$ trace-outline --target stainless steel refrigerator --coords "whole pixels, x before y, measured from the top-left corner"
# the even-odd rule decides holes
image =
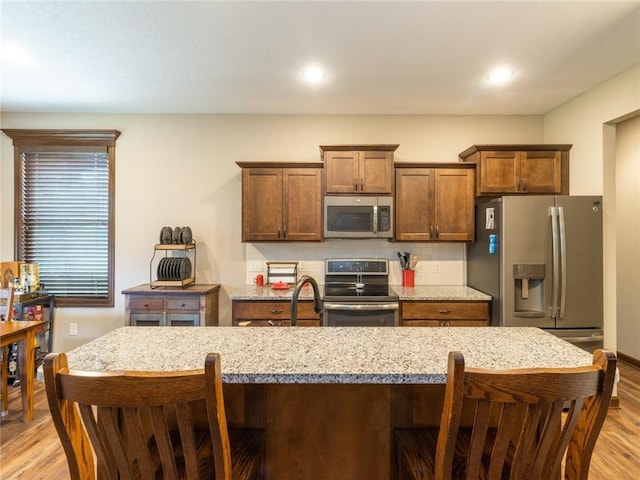
[[[467,284],[492,296],[491,312],[492,326],[533,326],[543,328],[588,351],[602,347],[603,335],[603,252],[602,229],[602,198],[597,196],[507,196],[493,199],[479,200],[476,204],[476,242],[467,246]]]

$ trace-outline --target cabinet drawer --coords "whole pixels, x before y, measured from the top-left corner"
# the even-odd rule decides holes
[[[404,302],[402,305],[402,320],[417,319],[449,320],[460,319],[477,319],[484,320],[489,318],[489,304],[485,302],[478,303],[464,302]]]
[[[251,301],[243,302],[233,301],[233,322],[245,320],[290,320],[291,302],[273,302]],[[301,302],[298,303],[298,320],[304,319],[319,320],[320,316],[313,311],[313,302]]]
[[[290,326],[290,319],[282,320],[267,320],[245,319],[233,320],[233,326],[250,327],[286,327]],[[312,320],[314,319],[298,319],[298,327],[320,327],[321,323],[320,319]]]
[[[234,319],[253,319],[257,320],[264,319],[289,319],[290,315],[290,302],[254,302],[238,303],[234,302],[233,307],[233,313]]]
[[[130,301],[130,310],[163,310],[164,302],[162,298],[142,297],[132,297]]]
[[[200,306],[199,298],[187,297],[179,297],[175,298],[166,298],[166,308],[169,310],[198,310]]]

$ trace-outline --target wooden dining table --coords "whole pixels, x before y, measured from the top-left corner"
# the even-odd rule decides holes
[[[34,399],[34,370],[35,330],[42,325],[45,321],[17,321],[9,320],[0,322],[0,346],[6,354],[5,347],[15,342],[19,342],[18,355],[18,368],[21,392],[23,413],[23,422],[27,423],[33,421]],[[3,398],[2,413],[6,414],[8,407],[6,390],[8,385],[7,380],[7,355],[3,355],[2,366],[2,380]]]

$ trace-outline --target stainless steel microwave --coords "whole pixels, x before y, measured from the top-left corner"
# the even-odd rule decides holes
[[[324,197],[324,238],[393,238],[393,196],[367,196],[333,195]]]

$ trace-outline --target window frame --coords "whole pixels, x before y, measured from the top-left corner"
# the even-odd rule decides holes
[[[56,305],[62,307],[114,307],[114,278],[115,208],[115,143],[121,132],[116,130],[43,130],[21,129],[2,129],[3,132],[13,140],[14,152],[14,254],[17,261],[25,261],[21,258],[22,244],[22,182],[23,172],[21,156],[23,152],[49,150],[54,153],[57,147],[72,149],[80,147],[94,147],[98,149],[106,150],[108,157],[108,224],[107,297],[76,297],[56,296]]]

